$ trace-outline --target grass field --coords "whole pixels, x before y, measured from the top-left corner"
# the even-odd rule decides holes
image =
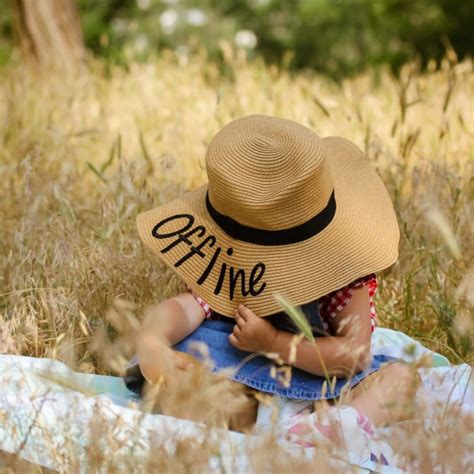
[[[130,337],[144,307],[177,292],[182,285],[140,242],[135,227],[135,216],[205,182],[205,149],[214,134],[232,119],[252,113],[276,115],[302,122],[322,136],[339,135],[354,141],[364,151],[388,187],[397,212],[402,236],[399,262],[379,276],[381,284],[376,302],[379,324],[403,331],[457,363],[473,361],[472,344],[474,292],[473,248],[472,243],[474,137],[473,96],[474,74],[472,62],[457,63],[452,55],[445,60],[441,70],[420,74],[416,64],[407,64],[398,80],[385,72],[370,73],[336,84],[311,72],[293,74],[258,62],[250,64],[229,48],[223,70],[199,57],[182,60],[166,54],[154,64],[130,64],[126,71],[94,61],[73,77],[54,75],[39,76],[21,66],[9,66],[0,73],[0,219],[3,226],[0,244],[0,352],[60,358],[79,371],[116,374],[132,351]]]

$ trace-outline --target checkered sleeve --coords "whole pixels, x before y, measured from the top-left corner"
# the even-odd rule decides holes
[[[188,287],[188,290],[193,296],[204,311],[206,319],[210,318],[211,314],[211,309],[208,303],[204,301],[201,297],[196,294]]]
[[[319,307],[320,313],[322,318],[328,320],[334,317],[350,302],[354,289],[358,289],[366,286],[369,291],[370,314],[372,331],[375,329],[376,323],[376,313],[374,301],[374,296],[377,289],[377,279],[375,274],[370,274],[370,275],[360,278],[345,287],[330,293],[320,298]]]

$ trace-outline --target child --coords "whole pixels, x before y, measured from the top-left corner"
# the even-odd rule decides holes
[[[255,390],[295,400],[337,399],[344,387],[355,387],[345,398],[345,403],[362,412],[378,427],[402,419],[407,402],[413,397],[416,384],[408,367],[386,356],[370,356],[371,333],[375,322],[373,298],[377,284],[375,273],[392,265],[398,257],[399,229],[390,198],[379,176],[369,165],[363,153],[349,141],[335,137],[321,138],[309,129],[290,120],[260,115],[253,115],[229,122],[211,141],[206,156],[209,183],[169,203],[138,215],[137,226],[141,239],[185,281],[189,291],[162,302],[147,312],[137,343],[137,355],[131,363],[126,379],[128,386],[139,391],[144,378],[154,384],[161,375],[191,368],[192,362],[186,354],[192,352],[191,342],[205,342],[216,371],[228,367],[238,367],[231,379]],[[279,305],[276,295],[280,295],[303,312],[316,338],[314,343],[305,337],[295,345],[296,327]],[[272,362],[263,353],[275,353],[287,364],[292,366],[291,380],[285,384],[272,377]],[[260,353],[250,359],[249,353]]]

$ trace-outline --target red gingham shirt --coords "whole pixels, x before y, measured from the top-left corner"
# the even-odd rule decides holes
[[[325,327],[324,329],[329,331],[328,321],[335,316],[350,302],[354,289],[359,289],[365,286],[368,288],[369,294],[370,313],[372,332],[374,331],[376,324],[376,312],[373,299],[377,289],[377,279],[375,273],[361,278],[340,289],[334,291],[324,296],[319,298],[319,311]],[[210,318],[212,311],[209,305],[200,297],[190,290],[205,313],[205,317]]]

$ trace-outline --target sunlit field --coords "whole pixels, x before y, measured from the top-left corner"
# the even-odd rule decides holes
[[[124,70],[96,61],[84,66],[82,73],[68,77],[53,74],[37,75],[23,66],[9,66],[0,73],[0,219],[3,227],[0,243],[0,352],[61,359],[77,371],[119,375],[132,351],[132,337],[144,308],[178,292],[183,284],[140,242],[135,226],[135,216],[206,182],[205,149],[215,133],[229,121],[254,112],[296,120],[323,136],[339,135],[359,145],[385,182],[395,205],[401,232],[399,263],[379,275],[380,284],[376,303],[379,325],[405,332],[428,347],[447,356],[452,363],[472,362],[472,308],[474,304],[473,229],[474,70],[471,61],[458,63],[452,53],[439,70],[420,74],[417,64],[406,64],[399,79],[384,71],[368,73],[336,84],[312,72],[292,73],[257,62],[250,63],[230,48],[224,48],[226,63],[221,68],[206,61],[206,57],[177,58],[169,52],[152,64],[131,64]],[[467,427],[460,421],[457,433],[450,433],[451,447],[421,429],[416,435],[420,449],[429,452],[438,441],[440,463],[455,470],[459,452],[452,447],[465,436]],[[206,455],[216,449],[210,444],[209,449],[188,447],[172,459],[161,457],[154,468],[167,472],[188,472],[191,466],[205,466]],[[284,473],[290,460],[273,457],[274,468]],[[432,458],[420,460],[426,472],[430,472]],[[103,460],[96,454],[90,465],[98,467]]]

